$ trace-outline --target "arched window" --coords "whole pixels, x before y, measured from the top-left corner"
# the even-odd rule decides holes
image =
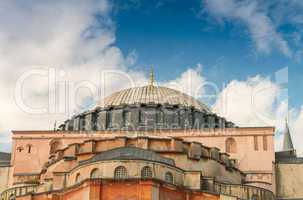
[[[142,168],[141,173],[141,177],[144,178],[152,178],[152,171],[150,167],[148,166],[146,166]]]
[[[100,176],[100,170],[98,169],[94,169],[91,171],[90,178],[99,178]]]
[[[196,120],[196,116],[195,111],[191,111],[191,119],[192,127],[195,127],[196,123],[195,125]]]
[[[145,105],[142,105],[140,109],[138,114],[139,114],[138,118],[139,116],[139,124],[141,125],[145,125],[146,123],[147,117],[149,113],[144,109],[146,108]]]
[[[76,184],[80,182],[81,180],[81,176],[79,172],[76,176],[75,181]]]
[[[128,175],[127,172],[126,168],[124,166],[120,166],[116,168],[114,172],[114,178],[117,179],[123,179],[127,178]]]
[[[169,183],[173,183],[173,176],[171,172],[166,172],[165,177],[165,181]]]
[[[32,145],[30,144],[28,144],[27,147],[27,153],[31,153],[32,149]]]
[[[164,112],[161,110],[160,110],[156,112],[156,123],[160,124],[164,123]]]
[[[123,111],[123,126],[125,127],[129,125],[131,121],[131,112],[127,110]]]
[[[112,128],[112,111],[110,110],[109,109],[106,113],[106,128]]]
[[[18,148],[17,146],[17,151],[20,152],[22,152],[23,148],[24,147],[20,146]]]
[[[61,142],[58,140],[52,140],[50,143],[50,154],[54,154],[55,152],[61,148]]]
[[[226,142],[226,152],[229,153],[236,153],[237,151],[237,146],[236,142],[234,138],[227,138],[225,144]]]
[[[176,118],[177,116],[176,122],[177,120],[177,125],[180,126],[181,124],[181,111],[177,111],[177,115]]]
[[[82,117],[81,115],[79,119],[80,125],[80,130],[84,131],[86,126],[86,118],[85,120],[86,116],[84,114]]]

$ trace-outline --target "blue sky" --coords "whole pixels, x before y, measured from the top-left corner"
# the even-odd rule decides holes
[[[275,72],[284,67],[288,67],[290,79],[288,85],[290,106],[299,108],[302,105],[303,93],[299,91],[303,88],[303,69],[302,62],[293,57],[286,56],[281,52],[273,48],[269,53],[259,52],[255,47],[247,26],[236,19],[218,21],[215,16],[209,13],[203,1],[192,0],[186,1],[171,0],[163,1],[115,1],[116,11],[114,15],[114,20],[116,24],[116,35],[117,39],[116,43],[125,54],[135,50],[138,55],[137,68],[147,67],[150,65],[154,65],[158,81],[171,80],[189,67],[192,67],[199,63],[203,64],[203,72],[206,78],[220,85],[227,83],[234,79],[243,80],[251,76],[258,74],[273,77]],[[281,26],[277,27],[277,31],[289,42],[289,46],[297,51],[297,47],[293,47],[292,39],[288,36],[299,30],[290,23],[285,22]]]

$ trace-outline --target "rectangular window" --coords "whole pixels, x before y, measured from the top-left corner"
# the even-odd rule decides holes
[[[267,140],[267,136],[263,136],[263,150],[266,151],[268,150],[268,148],[267,145],[268,147]]]
[[[258,151],[258,136],[254,136],[254,150],[257,151]]]

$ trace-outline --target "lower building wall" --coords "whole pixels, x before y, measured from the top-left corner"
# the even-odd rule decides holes
[[[56,192],[48,194],[38,194],[25,196],[15,198],[18,200],[218,200],[222,199],[218,195],[202,193],[203,192],[193,192],[179,188],[177,188],[174,186],[164,185],[150,181],[135,181],[131,182],[127,181],[116,182],[108,181],[92,181],[83,182],[84,183],[67,191]]]
[[[294,199],[298,199],[302,198],[303,200],[303,186],[302,188],[303,182],[303,163],[291,163],[289,164],[276,164],[276,175],[277,195],[277,199],[287,199],[289,198]]]

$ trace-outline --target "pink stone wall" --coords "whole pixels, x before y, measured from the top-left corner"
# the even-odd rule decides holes
[[[273,170],[274,154],[274,128],[270,127],[266,128],[245,128],[219,129],[211,129],[208,131],[191,131],[187,130],[173,131],[157,131],[141,133],[143,135],[151,136],[151,135],[164,137],[166,136],[179,137],[185,140],[199,142],[207,146],[214,147],[218,147],[223,152],[225,152],[225,140],[230,137],[234,138],[237,144],[237,153],[231,154],[231,157],[238,160],[239,167],[243,172],[263,173],[272,174]],[[88,132],[83,132],[37,131],[15,131],[13,135],[12,164],[13,165],[10,176],[10,186],[13,182],[13,175],[20,173],[40,173],[43,165],[48,161],[50,149],[50,143],[55,139],[60,141],[62,147],[75,143],[81,143],[86,140],[108,138],[116,136],[125,136],[125,132],[121,131],[113,132],[106,131]],[[126,142],[122,139],[113,141],[105,141],[108,148],[111,147],[124,146]],[[263,150],[263,136],[267,136],[267,151]],[[254,150],[254,138],[256,135],[258,139],[258,151]],[[31,152],[28,153],[27,145],[31,145]],[[144,143],[144,139],[142,139],[142,147],[149,145]],[[24,148],[21,152],[17,151],[18,147]],[[168,140],[167,148],[171,146],[171,144]]]

